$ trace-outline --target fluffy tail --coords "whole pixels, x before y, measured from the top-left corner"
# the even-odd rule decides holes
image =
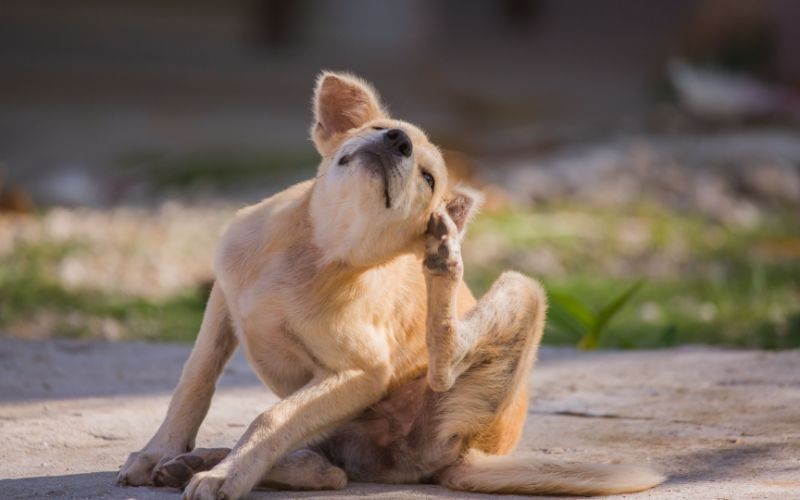
[[[667,478],[651,469],[639,466],[617,465],[586,465],[545,462],[526,457],[486,455],[476,450],[471,450],[460,464],[449,467],[442,472],[439,479],[441,485],[457,490],[488,493],[525,494],[534,495],[604,495],[636,492],[651,488],[663,482]]]

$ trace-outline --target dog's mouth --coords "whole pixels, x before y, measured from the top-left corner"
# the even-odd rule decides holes
[[[385,152],[377,151],[370,148],[362,148],[350,154],[343,156],[339,163],[340,165],[349,163],[355,159],[359,159],[361,164],[364,166],[369,174],[379,177],[382,182],[383,195],[385,207],[389,210],[392,206],[392,198],[390,192],[390,185],[393,177],[401,177],[396,157]],[[343,164],[342,160],[345,160]]]

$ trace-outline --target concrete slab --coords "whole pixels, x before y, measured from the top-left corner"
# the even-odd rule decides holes
[[[709,498],[714,499],[800,499],[800,351],[769,352],[692,348],[651,351],[611,351],[584,353],[568,349],[544,348],[531,378],[535,396],[519,452],[572,461],[648,463],[670,475],[668,482],[653,490],[625,497],[647,499]],[[178,498],[177,490],[115,486],[115,473],[129,452],[141,447],[159,424],[190,346],[166,344],[82,342],[61,340],[37,342],[0,338],[0,440],[5,458],[0,463],[0,498]],[[262,387],[239,354],[225,371],[211,410],[198,438],[198,446],[231,446],[252,418],[275,402],[277,398]],[[488,498],[492,496],[452,492],[436,486],[352,484],[340,492],[254,492],[249,498],[360,498],[365,496],[384,499]]]

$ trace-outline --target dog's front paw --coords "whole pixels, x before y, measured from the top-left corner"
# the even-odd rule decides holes
[[[116,479],[118,484],[126,486],[134,486],[153,485],[153,471],[156,465],[162,460],[171,458],[181,452],[178,451],[172,452],[167,449],[146,447],[140,451],[131,453],[118,474]]]
[[[199,472],[193,476],[183,493],[182,500],[235,500],[244,496],[249,491],[239,491],[232,482],[228,480],[228,475],[227,470],[218,467],[207,471]]]
[[[463,274],[463,270],[458,229],[453,221],[446,213],[436,212],[431,215],[425,235],[425,258],[423,263],[426,272],[430,275],[448,277],[456,281],[460,280]]]

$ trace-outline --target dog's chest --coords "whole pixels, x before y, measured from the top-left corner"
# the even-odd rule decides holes
[[[335,312],[326,310],[318,304],[281,300],[280,296],[269,294],[253,297],[245,293],[240,297],[237,322],[237,333],[244,351],[253,368],[265,384],[281,397],[285,397],[305,385],[315,376],[356,367],[363,367],[374,361],[390,358],[384,330],[357,320],[353,314],[340,309]]]
[[[424,366],[424,285],[421,281],[412,286],[397,277],[408,280],[409,272],[402,264],[388,276],[384,273],[366,274],[356,283],[334,283],[319,276],[306,279],[302,263],[295,260],[292,265],[266,265],[258,280],[238,290],[234,299],[239,335],[243,346],[255,370],[266,384],[280,395],[286,395],[308,383],[314,376],[356,368],[369,368],[376,363],[388,365],[396,378],[404,378],[408,373],[417,372]],[[289,264],[292,259],[277,259]]]
[[[292,327],[290,317],[280,296],[263,290],[274,289],[274,285],[247,287],[241,290],[234,298],[235,306],[232,311],[237,334],[244,352],[254,370],[264,383],[280,396],[285,397],[308,383],[319,370],[318,362]]]
[[[310,381],[319,368],[315,363],[313,358],[299,339],[290,331],[278,324],[277,326],[257,332],[243,332],[242,346],[254,370],[265,384],[269,386],[279,397],[285,397],[299,389]]]

